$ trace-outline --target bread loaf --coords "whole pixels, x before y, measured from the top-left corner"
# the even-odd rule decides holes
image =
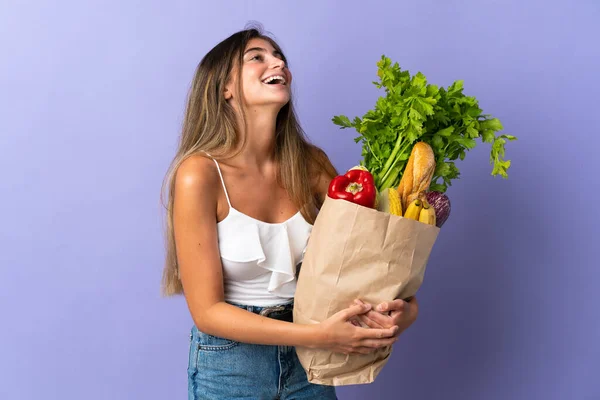
[[[413,200],[417,198],[429,188],[436,166],[434,154],[430,145],[424,142],[417,142],[413,147],[398,188],[402,204],[402,208],[406,210],[408,206]]]

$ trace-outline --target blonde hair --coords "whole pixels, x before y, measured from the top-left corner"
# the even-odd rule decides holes
[[[224,88],[229,79],[234,65],[242,65],[244,51],[248,42],[254,38],[266,39],[283,55],[281,49],[274,40],[260,32],[258,28],[251,28],[236,33],[221,42],[208,52],[198,65],[189,92],[182,130],[176,154],[165,177],[161,194],[161,201],[167,187],[166,222],[165,242],[166,254],[162,280],[162,294],[168,296],[183,293],[183,288],[180,280],[173,226],[173,212],[175,175],[182,162],[192,155],[205,152],[217,159],[231,157],[234,149],[243,147],[243,143],[239,144],[239,129],[235,110],[225,99],[223,94]],[[330,176],[335,176],[337,172],[323,151],[317,147],[309,143],[297,119],[290,96],[289,102],[280,110],[276,120],[276,134],[275,159],[279,166],[278,183],[287,190],[292,200],[307,221],[313,224],[320,205],[312,190],[316,175],[324,171]],[[237,79],[238,93],[241,93],[241,79]],[[237,68],[238,78],[241,74],[241,68]]]

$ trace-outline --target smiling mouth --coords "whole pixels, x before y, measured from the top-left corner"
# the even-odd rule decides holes
[[[275,75],[267,78],[262,81],[264,83],[270,85],[286,85],[286,80],[284,79],[286,78],[281,75]]]

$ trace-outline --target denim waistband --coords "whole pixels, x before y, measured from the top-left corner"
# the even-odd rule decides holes
[[[292,302],[279,304],[271,306],[264,306],[244,305],[231,302],[228,303],[232,305],[246,310],[255,313],[259,313],[265,309],[282,308],[286,310],[293,310],[293,307],[294,303],[292,300]]]
[[[243,305],[229,302],[229,304],[246,310],[253,313],[267,316],[271,318],[288,320],[293,310],[294,303],[292,302],[277,305],[269,306],[265,306]]]

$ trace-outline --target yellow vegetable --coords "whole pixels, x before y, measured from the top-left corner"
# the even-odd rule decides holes
[[[393,190],[388,190],[389,205],[390,213],[398,216],[402,216],[403,214],[401,201],[399,193],[397,190],[391,189]]]
[[[402,208],[399,194],[396,189],[391,188],[387,188],[378,194],[377,210],[399,216],[402,216]]]

